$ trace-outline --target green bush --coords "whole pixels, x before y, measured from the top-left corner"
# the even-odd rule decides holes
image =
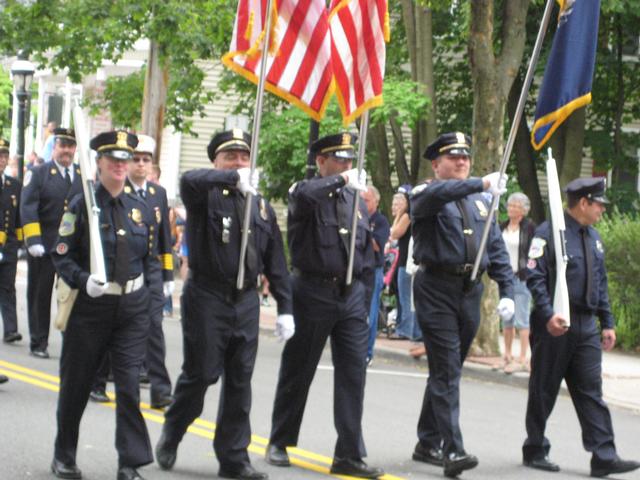
[[[610,302],[616,322],[616,331],[618,346],[624,350],[640,352],[640,220],[637,215],[614,212],[596,226],[602,237],[605,249],[605,260],[608,273]]]

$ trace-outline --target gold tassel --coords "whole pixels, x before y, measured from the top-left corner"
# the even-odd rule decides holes
[[[250,14],[250,15],[246,30],[245,29],[244,37],[246,40],[250,40],[252,35],[254,19],[254,14],[253,10]]]
[[[390,40],[390,20],[389,11],[385,12],[384,24],[384,28],[383,33],[385,42],[388,43]]]

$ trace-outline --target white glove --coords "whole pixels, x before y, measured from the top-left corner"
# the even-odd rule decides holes
[[[508,321],[514,316],[515,312],[515,304],[513,300],[509,298],[501,298],[498,304],[497,308],[497,312],[499,316],[502,321]]]
[[[277,316],[275,334],[277,338],[281,341],[286,341],[294,335],[295,331],[295,325],[293,315],[289,314],[282,314]]]
[[[163,291],[164,297],[169,297],[173,294],[175,286],[175,282],[173,281],[166,281],[164,282],[163,283]]]
[[[33,257],[41,257],[45,254],[45,249],[43,245],[41,244],[35,244],[33,245],[28,247],[28,250],[29,254]]]
[[[367,177],[367,173],[363,168],[358,174],[358,168],[353,168],[342,173],[347,177],[346,186],[354,189],[358,191],[366,191],[367,189],[366,185]]]
[[[251,168],[245,167],[237,170],[239,177],[238,181],[237,186],[241,193],[245,194],[250,193],[253,195],[257,195],[257,189],[259,181],[259,174],[258,170],[254,170],[251,174]]]
[[[490,193],[495,196],[499,196],[507,192],[506,186],[508,177],[505,173],[501,177],[499,172],[494,172],[483,177],[483,182],[486,181],[489,183],[489,187],[486,190]]]
[[[0,261],[1,263],[3,259],[3,255],[1,251],[0,253]]]
[[[96,275],[90,275],[88,279],[87,278],[86,289],[87,293],[90,297],[95,298],[102,296],[106,291],[109,285],[106,283],[99,282]]]

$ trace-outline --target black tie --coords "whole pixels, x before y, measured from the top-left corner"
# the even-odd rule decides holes
[[[143,188],[139,188],[138,191],[138,195],[143,199],[147,198],[146,197],[146,193],[144,189]]]
[[[587,228],[584,227],[580,229],[582,240],[582,244],[584,252],[586,271],[585,302],[587,307],[594,307],[591,302],[593,283],[593,252]]]
[[[72,182],[71,180],[69,168],[67,167],[65,167],[65,179],[68,185],[71,186]]]
[[[468,203],[465,197],[455,202],[462,215],[463,230],[463,234],[465,242],[465,251],[466,249],[465,264],[474,264],[477,253],[477,248],[474,237],[474,233],[471,221],[471,215],[467,209]]]
[[[116,231],[116,249],[115,256],[114,281],[124,287],[129,278],[129,256],[128,233],[125,221],[126,213],[118,198],[112,201],[113,208],[112,215]]]

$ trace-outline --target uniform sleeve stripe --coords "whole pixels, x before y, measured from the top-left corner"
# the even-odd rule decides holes
[[[23,230],[24,236],[27,239],[36,236],[41,236],[41,228],[39,222],[33,222],[35,223],[30,223],[23,226]]]
[[[0,231],[0,246],[5,244],[7,239],[7,235],[6,232],[2,231]]]
[[[172,254],[163,254],[161,255],[161,259],[162,265],[164,270],[168,270],[173,271],[173,258]]]
[[[17,240],[22,241],[23,239],[23,229],[21,228],[17,228],[16,231],[16,236]]]

